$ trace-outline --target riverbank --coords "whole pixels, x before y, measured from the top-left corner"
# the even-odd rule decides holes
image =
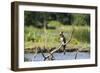
[[[46,53],[50,52],[55,49],[57,48],[47,49],[43,49],[39,48],[41,49],[35,48],[27,48],[23,51],[26,53],[37,53],[35,52],[40,53],[41,53],[42,50],[42,53]],[[75,51],[84,52],[90,52],[90,48],[66,48],[65,51],[68,52],[77,52]],[[54,53],[62,53],[63,51],[62,47],[61,49],[58,50]]]

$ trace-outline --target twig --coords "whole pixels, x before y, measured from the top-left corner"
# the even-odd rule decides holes
[[[77,57],[79,50],[78,49],[76,50],[75,59],[77,59]]]
[[[35,59],[38,52],[38,50],[37,47],[34,55],[34,57]]]

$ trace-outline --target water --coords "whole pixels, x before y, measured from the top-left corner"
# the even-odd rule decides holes
[[[75,58],[76,52],[66,52],[65,56],[63,53],[54,53],[53,55],[56,61],[57,60],[71,60],[75,59]],[[42,53],[38,53],[35,57],[34,54],[30,53],[27,53],[24,55],[25,61],[43,61],[44,59],[44,57],[40,54]],[[86,52],[80,52],[77,54],[77,58],[76,59],[89,59],[90,57],[90,53]],[[43,54],[46,55],[47,55],[47,53]]]

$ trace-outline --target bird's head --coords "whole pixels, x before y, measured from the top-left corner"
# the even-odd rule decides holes
[[[62,36],[63,34],[63,32],[59,32],[61,33],[58,35]]]

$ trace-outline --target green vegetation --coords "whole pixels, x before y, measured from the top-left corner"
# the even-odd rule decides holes
[[[70,42],[67,46],[68,49],[76,48],[78,47],[82,47],[84,49],[89,50],[90,48],[90,21],[88,20],[90,20],[89,16],[90,18],[89,14],[80,14],[72,13],[74,14],[68,13],[55,13],[39,12],[34,12],[26,11],[24,15],[25,15],[25,25],[24,32],[25,36],[24,34],[25,49],[30,48],[35,48],[39,47],[42,48],[51,49],[55,47],[58,47],[60,43],[60,38],[59,34],[62,30],[63,31],[65,36],[66,40],[69,40],[72,30],[74,29],[74,32],[72,38]]]
[[[45,42],[43,41],[47,40],[47,41],[46,45],[48,49],[51,49],[52,47],[56,47],[60,44],[59,33],[61,31],[65,32],[66,41],[67,40],[68,40],[72,31],[72,26],[66,26],[58,27],[60,28],[55,30],[47,29],[46,33],[45,35],[43,30],[45,29],[37,29],[32,26],[28,26],[30,27],[25,27],[25,48],[39,47],[43,48],[45,44]],[[82,48],[87,48],[90,42],[90,38],[89,40],[90,36],[90,31],[88,26],[83,26],[85,27],[81,26],[74,26],[74,30],[75,29],[71,42],[68,44],[71,48],[73,45],[73,47],[81,45],[84,47]],[[45,36],[46,34],[46,38],[45,40]],[[87,43],[87,47],[86,45]]]

